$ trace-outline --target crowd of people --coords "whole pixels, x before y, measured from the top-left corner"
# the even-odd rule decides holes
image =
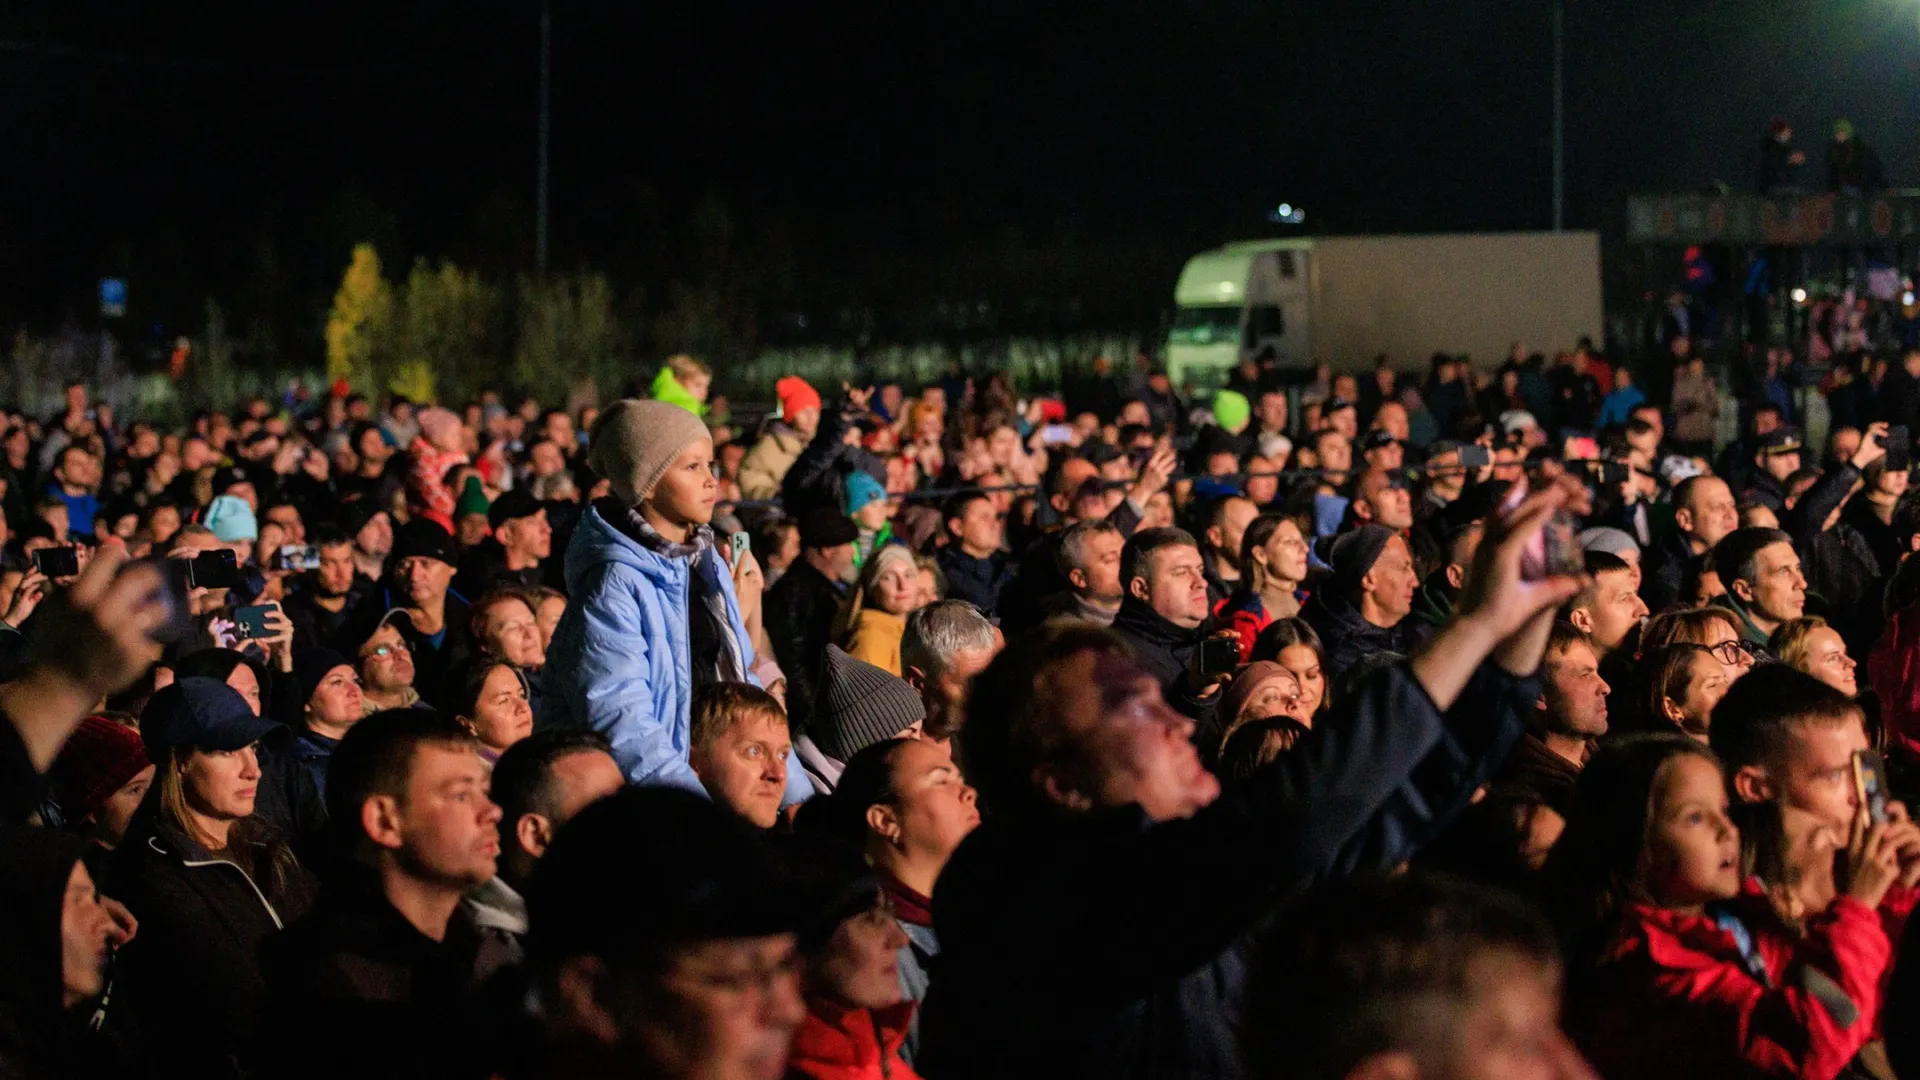
[[[1425,373],[1285,374],[1250,359],[1204,404],[1189,400],[1147,361],[1022,399],[1003,374],[822,390],[789,376],[767,417],[734,416],[698,360],[672,357],[642,393],[576,412],[490,395],[459,409],[332,391],[197,415],[182,429],[119,419],[77,383],[51,417],[6,413],[0,460],[0,1076],[879,1078],[1885,1077],[1920,1074],[1920,959],[1903,959],[1902,928],[1920,892],[1920,833],[1903,804],[1920,782],[1920,495],[1909,495],[1910,432],[1920,427],[1920,352],[1862,361],[1860,378],[1830,387],[1835,428],[1811,446],[1786,399],[1728,399],[1701,358],[1676,345],[1654,401],[1628,366],[1583,344],[1549,362],[1520,350],[1496,371],[1435,355]],[[1739,409],[1740,438],[1715,445],[1720,411]]]

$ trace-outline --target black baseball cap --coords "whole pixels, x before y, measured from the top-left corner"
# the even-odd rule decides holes
[[[531,517],[541,512],[544,508],[543,503],[523,488],[516,487],[504,493],[492,502],[487,514],[490,526],[496,530],[508,522]]]
[[[204,676],[182,677],[155,693],[141,713],[139,734],[151,757],[164,749],[182,747],[211,751],[236,751],[261,740],[289,734],[285,726],[271,719],[255,715],[245,699],[224,681]]]

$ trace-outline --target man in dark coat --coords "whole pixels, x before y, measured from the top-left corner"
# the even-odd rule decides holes
[[[453,537],[435,522],[416,518],[401,529],[396,536],[387,583],[373,590],[355,609],[330,644],[341,653],[354,656],[392,610],[404,609],[408,618],[392,620],[410,648],[415,667],[415,686],[430,705],[441,702],[449,673],[458,669],[474,652],[468,600],[450,587],[458,559]]]
[[[991,618],[997,614],[1001,592],[1014,575],[1016,568],[1004,549],[1005,527],[991,497],[975,489],[950,497],[942,508],[943,523],[950,542],[938,552],[937,562],[946,581],[947,598],[966,600]]]
[[[487,513],[492,534],[464,554],[452,588],[469,599],[477,599],[496,588],[531,588],[551,583],[550,564],[554,549],[554,536],[545,505],[522,488],[514,488],[493,501]]]
[[[1196,742],[1210,758],[1218,749],[1220,731],[1216,723],[1217,684],[1227,672],[1209,674],[1199,669],[1200,653],[1212,629],[1204,561],[1195,538],[1177,528],[1156,528],[1138,531],[1122,548],[1120,573],[1123,598],[1111,629],[1131,647],[1136,664],[1159,683],[1163,698],[1196,723]]]
[[[1562,496],[1548,492],[1529,504],[1526,530],[1496,527],[1482,551],[1457,618],[1409,663],[1382,669],[1293,748],[1225,796],[1189,744],[1189,726],[1160,697],[1157,684],[1108,630],[1057,623],[1011,645],[972,683],[968,722],[955,740],[987,819],[960,846],[939,880],[933,903],[942,964],[925,1006],[918,1070],[928,1078],[1081,1076],[1225,1078],[1236,1075],[1245,936],[1287,895],[1325,877],[1393,867],[1419,848],[1462,808],[1511,747],[1539,689],[1534,677],[1555,605],[1572,593],[1575,581],[1521,582],[1520,553]],[[1007,918],[1009,888],[1019,892],[1019,918]]]
[[[801,554],[767,592],[764,607],[764,625],[787,683],[787,703],[790,725],[797,735],[811,714],[820,668],[836,615],[853,572],[857,527],[847,516],[829,508],[819,508],[800,521]]]
[[[377,713],[353,726],[333,755],[326,796],[343,863],[329,879],[312,911],[262,950],[268,993],[262,1008],[263,1045],[280,1077],[401,1077],[462,1074],[484,1044],[473,1015],[476,974],[493,966],[461,899],[495,877],[500,811],[487,797],[487,769],[472,735],[452,718],[433,711],[407,709]]]
[[[1409,618],[1419,583],[1409,546],[1399,534],[1382,525],[1367,525],[1336,538],[1326,559],[1333,570],[1323,587],[1317,590],[1303,609],[1302,616],[1320,636],[1325,652],[1325,675],[1331,684],[1343,673],[1373,653],[1408,653],[1420,641],[1423,624]]]
[[[1782,526],[1793,538],[1807,582],[1807,589],[1854,655],[1865,656],[1870,650],[1881,626],[1880,601],[1888,568],[1882,568],[1868,538],[1840,511],[1850,497],[1863,502],[1865,496],[1852,496],[1865,468],[1886,456],[1882,441],[1887,425],[1876,423],[1865,432],[1859,449],[1849,461],[1828,469],[1783,517]]]
[[[1675,529],[1661,532],[1643,554],[1641,594],[1651,612],[1662,613],[1680,599],[1690,565],[1739,526],[1737,505],[1725,479],[1704,475],[1683,479],[1672,491]]]
[[[1556,622],[1545,649],[1543,691],[1526,716],[1527,732],[1496,775],[1496,783],[1527,793],[1565,817],[1571,810],[1575,785],[1593,743],[1608,731],[1607,697],[1611,689],[1600,675],[1600,657],[1588,635],[1566,622]]]

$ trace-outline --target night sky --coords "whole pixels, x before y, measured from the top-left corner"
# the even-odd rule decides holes
[[[923,4],[554,2],[554,265],[593,265],[641,288],[691,257],[683,240],[690,209],[705,198],[726,205],[743,247],[775,242],[792,254],[797,304],[816,286],[840,298],[911,302],[890,284],[900,268],[952,263],[993,245],[1063,246],[1120,264],[1166,292],[1183,254],[1227,238],[1266,234],[1262,213],[1284,199],[1303,204],[1320,232],[1545,228],[1550,219],[1550,6],[1547,0],[1400,0]],[[538,3],[449,4],[9,5],[0,15],[0,318],[44,327],[90,307],[97,276],[125,272],[153,320],[189,320],[206,294],[234,299],[271,286],[286,309],[324,302],[353,239],[374,238],[390,262],[446,255],[503,274],[531,265]],[[1791,115],[1816,170],[1831,118],[1849,115],[1897,184],[1920,183],[1920,134],[1910,126],[1920,91],[1920,4],[1905,0],[1780,4],[1743,0],[1568,0],[1568,224],[1617,231],[1628,191],[1754,181],[1757,142],[1774,112]]]

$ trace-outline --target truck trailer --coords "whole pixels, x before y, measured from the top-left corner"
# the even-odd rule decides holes
[[[1570,347],[1582,337],[1600,338],[1603,322],[1598,234],[1593,232],[1316,237],[1235,242],[1191,257],[1180,274],[1175,293],[1176,310],[1167,341],[1167,367],[1173,383],[1205,393],[1221,385],[1238,362],[1271,351],[1283,371],[1303,376],[1322,362],[1336,371],[1362,372],[1383,354],[1401,369],[1423,366],[1434,352],[1468,356],[1483,364],[1507,357],[1515,342],[1538,352]]]

